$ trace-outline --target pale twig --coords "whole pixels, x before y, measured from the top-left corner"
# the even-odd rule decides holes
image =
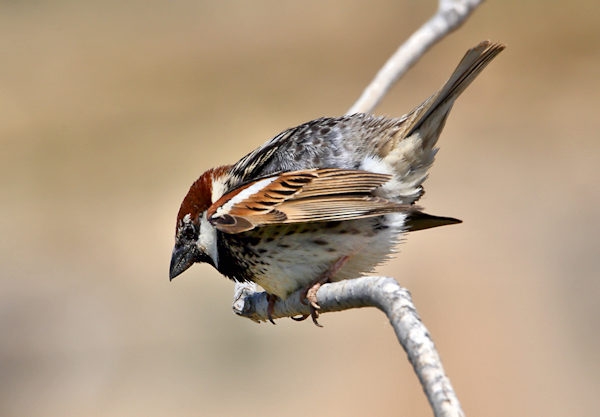
[[[386,314],[422,385],[436,416],[453,417],[464,415],[450,382],[445,373],[439,356],[429,333],[419,317],[408,290],[400,286],[393,278],[370,276],[323,285],[316,294],[321,313],[338,311],[363,307],[377,307]],[[258,322],[266,321],[268,301],[265,292],[255,292],[256,288],[254,283],[237,284],[233,306],[235,313]],[[309,314],[309,307],[300,300],[301,290],[282,301],[276,303],[272,317],[278,318]]]
[[[427,51],[430,47],[456,29],[466,20],[474,9],[481,4],[484,0],[439,0],[437,13],[424,24],[405,41],[387,61],[364,91],[360,97],[345,114],[364,113],[371,113],[377,105],[398,79],[408,71]]]

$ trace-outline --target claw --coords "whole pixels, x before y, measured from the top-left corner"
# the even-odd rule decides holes
[[[310,315],[313,322],[317,327],[323,327],[318,321],[319,314],[317,309],[313,307],[312,303],[310,306]]]
[[[322,283],[318,281],[312,285],[304,290],[301,295],[300,299],[303,304],[308,304],[310,311],[310,316],[314,324],[319,327],[324,327],[319,324],[317,320],[319,316],[318,310],[321,308],[318,304],[316,295]],[[302,321],[309,316],[307,315],[302,317]]]
[[[268,321],[269,321],[274,325],[276,324],[273,319],[272,314],[273,316],[275,302],[276,302],[278,297],[274,295],[270,294],[267,294],[268,307],[267,308],[267,315]]]
[[[317,293],[320,288],[323,284],[321,282],[317,282],[309,288],[308,289],[305,296],[306,300],[310,303],[310,306],[316,310],[319,310],[320,308],[317,301]]]
[[[329,269],[302,291],[300,295],[300,300],[304,305],[308,304],[310,309],[310,315],[314,324],[319,327],[324,327],[317,322],[319,315],[318,311],[320,308],[317,301],[317,292],[324,283],[330,282],[330,278],[335,275],[348,260],[350,256],[343,256],[334,263]],[[299,321],[304,320],[307,316],[303,316],[302,320],[296,320]]]

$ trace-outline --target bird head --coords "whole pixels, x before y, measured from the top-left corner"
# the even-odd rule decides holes
[[[218,258],[216,236],[216,229],[207,221],[207,211],[212,203],[214,188],[223,184],[227,167],[220,167],[205,172],[192,184],[180,207],[177,218],[175,237],[175,243],[170,264],[169,276],[171,280],[185,271],[195,263],[206,262],[217,268]]]

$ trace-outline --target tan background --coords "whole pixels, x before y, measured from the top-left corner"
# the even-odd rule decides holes
[[[359,310],[323,316],[324,329],[283,319],[277,326],[255,324],[230,313],[232,284],[207,266],[196,266],[170,284],[167,277],[176,211],[191,182],[204,170],[215,165],[232,162],[283,129],[320,116],[341,114],[348,108],[386,58],[435,8],[434,2],[301,1],[136,1],[132,2],[10,1],[0,2],[0,285],[0,416],[276,416],[431,416],[424,396],[384,316],[375,310]],[[458,102],[441,141],[442,146],[422,203],[431,213],[461,217],[465,224],[411,235],[397,259],[380,269],[411,289],[422,317],[432,333],[468,416],[590,416],[597,413],[600,365],[599,140],[600,56],[597,1],[493,1],[485,3],[462,29],[434,48],[393,90],[376,112],[399,116],[439,87],[467,48],[485,38],[502,40],[510,46]]]

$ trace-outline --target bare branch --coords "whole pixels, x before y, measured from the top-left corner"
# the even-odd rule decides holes
[[[397,50],[388,60],[352,107],[345,114],[368,113],[372,112],[396,81],[410,69],[427,51],[430,47],[456,29],[469,17],[471,13],[484,0],[439,0],[437,13],[424,24],[403,44]]]
[[[363,307],[376,307],[386,314],[395,331],[397,338],[407,353],[409,359],[426,393],[428,399],[437,417],[464,416],[457,398],[449,380],[446,376],[439,356],[429,333],[419,317],[408,290],[401,287],[392,277],[362,277],[323,285],[317,293],[317,299],[323,313]],[[234,302],[234,313],[258,322],[267,321],[267,300],[266,293],[257,293],[253,283],[237,284]],[[283,301],[276,303],[273,318],[287,317],[303,314],[309,314],[309,307],[300,301],[300,290]]]

